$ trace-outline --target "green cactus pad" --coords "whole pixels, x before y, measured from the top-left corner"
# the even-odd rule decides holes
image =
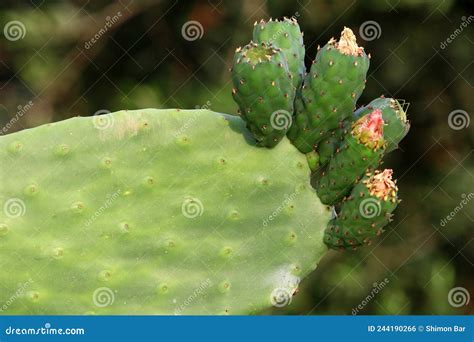
[[[145,109],[85,118],[75,118],[0,137],[0,203],[3,209],[0,214],[0,314],[251,314],[271,306],[289,303],[299,281],[314,269],[327,248],[323,241],[324,230],[330,219],[328,208],[321,203],[309,183],[310,172],[305,157],[285,139],[273,150],[258,148],[240,118],[203,110],[167,110]]]
[[[293,86],[286,59],[280,49],[264,44],[251,43],[236,50],[232,70],[232,79],[234,87],[232,91],[233,97],[239,106],[240,114],[247,124],[259,146],[274,147],[282,140],[292,123],[293,103],[295,95],[295,90]]]
[[[410,126],[409,122],[407,119],[406,111],[408,104],[392,98],[387,98],[381,97],[372,101],[366,106],[359,108],[355,113],[356,116],[362,116],[367,114],[376,109],[380,109],[382,112],[382,116],[385,124],[384,129],[384,138],[386,142],[386,153],[390,152],[396,149],[400,141],[405,137],[409,130]]]
[[[303,39],[303,34],[295,18],[284,18],[281,20],[274,20],[255,22],[253,33],[253,41],[260,43],[270,43],[274,46],[280,48],[284,54],[287,60],[289,70],[293,80],[293,84],[296,89],[300,88],[306,71],[304,62],[305,54],[305,49]]]
[[[340,212],[337,217],[331,221],[326,230],[324,240],[328,247],[335,249],[353,249],[363,245],[369,245],[373,238],[381,234],[385,225],[391,221],[392,212],[394,211],[398,203],[398,190],[395,184],[392,180],[392,170],[387,169],[382,172],[368,173],[353,189],[350,196],[343,201]]]
[[[297,106],[296,117],[292,126],[288,133],[288,137],[301,152],[306,153],[316,148],[319,142],[329,135],[331,131],[339,127],[342,121],[352,115],[356,102],[365,87],[365,80],[369,65],[369,58],[361,47],[357,46],[354,34],[346,27],[342,33],[339,43],[332,39],[322,48],[318,52],[309,73],[306,77],[301,92],[301,99],[297,100]]]
[[[378,165],[383,155],[385,144],[383,137],[383,122],[380,110],[375,111],[362,117],[352,125],[352,130],[345,135],[344,140],[331,159],[326,169],[323,173],[316,187],[319,196],[322,202],[329,205],[332,205],[349,193],[352,187],[359,179],[368,168]]]

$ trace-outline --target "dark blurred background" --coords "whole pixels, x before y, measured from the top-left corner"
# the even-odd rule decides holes
[[[346,26],[353,29],[360,43],[372,56],[366,90],[359,101],[360,106],[383,94],[410,102],[408,114],[413,127],[398,150],[386,158],[385,165],[395,170],[403,200],[388,231],[373,246],[353,252],[331,252],[322,261],[318,269],[305,280],[290,306],[266,312],[274,314],[474,314],[474,170],[474,123],[470,123],[474,102],[473,82],[474,30],[472,1],[377,0],[359,1],[334,0],[180,1],[135,0],[105,1],[2,0],[0,6],[0,135],[79,115],[83,116],[109,111],[150,107],[209,108],[216,111],[236,114],[236,105],[232,102],[229,68],[234,49],[250,41],[254,20],[294,15],[304,30],[308,67],[315,55],[318,44],[323,45]]]

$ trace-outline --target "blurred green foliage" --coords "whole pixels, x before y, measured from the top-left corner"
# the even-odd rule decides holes
[[[0,23],[4,30],[0,42],[0,125],[10,132],[79,115],[91,115],[99,110],[133,109],[147,107],[210,108],[215,111],[237,113],[230,94],[230,64],[234,49],[250,40],[253,21],[269,17],[296,16],[305,32],[308,67],[318,48],[348,25],[360,38],[360,31],[368,21],[376,22],[380,29],[373,38],[359,41],[372,56],[366,90],[359,103],[363,104],[382,94],[404,99],[411,103],[408,114],[413,128],[398,150],[389,156],[384,166],[394,168],[403,200],[388,231],[371,247],[352,252],[330,252],[310,277],[304,281],[290,306],[266,312],[273,314],[350,314],[360,305],[357,314],[473,314],[473,301],[458,308],[449,304],[448,293],[454,287],[464,287],[474,297],[474,201],[469,201],[443,225],[442,220],[460,206],[461,201],[474,192],[473,123],[461,129],[451,129],[448,117],[455,109],[464,111],[464,119],[470,120],[474,102],[473,90],[474,20],[470,1],[385,0],[353,1],[336,0],[182,1],[157,0],[85,1],[3,0],[0,5]],[[184,39],[183,25],[192,20],[197,21],[202,28],[195,40]],[[7,24],[21,22],[19,35],[7,40]],[[386,278],[387,284],[367,301],[367,297]]]

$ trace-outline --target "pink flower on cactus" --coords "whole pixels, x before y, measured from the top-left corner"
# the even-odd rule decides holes
[[[353,125],[352,134],[358,139],[360,143],[372,148],[379,148],[384,145],[383,132],[384,120],[383,122],[382,113],[380,109],[375,109],[370,113],[357,120]]]

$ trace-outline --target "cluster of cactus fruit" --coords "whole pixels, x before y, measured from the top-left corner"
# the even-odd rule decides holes
[[[122,111],[100,116],[71,119],[0,137],[0,202],[3,206],[0,216],[0,314],[253,314],[272,306],[280,307],[290,303],[301,279],[312,271],[329,248],[349,250],[368,243],[382,232],[398,202],[397,189],[390,170],[376,170],[384,154],[395,149],[409,128],[404,104],[394,99],[380,98],[354,111],[356,102],[364,87],[370,57],[357,45],[352,30],[345,28],[339,41],[332,39],[318,53],[309,72],[305,72],[303,36],[296,19],[286,19],[256,22],[251,43],[236,50],[232,68],[233,96],[239,106],[241,117],[204,110],[154,109]]]
[[[259,145],[271,148],[278,144],[285,134],[299,151],[306,154],[309,166],[313,172],[312,181],[322,203],[336,206],[339,212],[334,220],[329,224],[325,236],[325,243],[332,248],[351,248],[370,243],[375,231],[380,234],[383,227],[389,220],[398,200],[391,170],[380,172],[375,170],[381,163],[383,156],[397,147],[409,130],[404,104],[395,99],[381,97],[356,110],[356,103],[364,90],[370,57],[357,43],[354,33],[348,27],[344,28],[338,41],[333,38],[322,48],[318,46],[318,51],[309,71],[305,73],[303,35],[295,18],[278,20],[262,21],[254,23],[253,41],[244,47],[236,50],[232,71],[233,87],[232,94],[239,107],[239,112]],[[366,193],[371,195],[377,215],[364,215],[363,204],[368,203]],[[371,183],[376,182],[387,186],[386,191],[370,192]],[[283,113],[287,116],[284,121],[285,125],[281,125]],[[342,229],[341,216],[345,221]]]

